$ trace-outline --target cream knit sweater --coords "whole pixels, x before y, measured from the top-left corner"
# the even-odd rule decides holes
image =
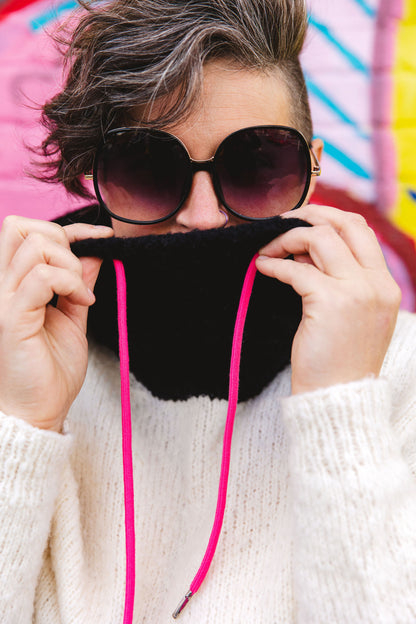
[[[186,624],[358,624],[414,624],[416,620],[416,317],[402,312],[380,379],[365,380],[290,398],[290,369],[285,370],[260,396],[239,406],[236,417],[228,498],[224,527],[214,561],[206,580],[177,621]],[[110,353],[93,347],[86,382],[67,419],[65,435],[40,431],[11,416],[0,416],[0,622],[8,624],[122,624],[125,567],[123,494],[118,364]],[[135,623],[172,623],[171,613],[188,588],[205,550],[215,508],[227,402],[198,397],[182,402],[160,401],[132,379],[133,442],[135,490],[137,567]]]

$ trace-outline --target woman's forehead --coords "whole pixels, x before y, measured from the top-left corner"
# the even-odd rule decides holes
[[[184,120],[164,129],[178,137],[186,146],[191,156],[196,159],[205,159],[211,157],[222,140],[229,134],[241,128],[257,125],[294,125],[291,115],[290,99],[287,87],[277,72],[268,73],[239,68],[224,62],[210,62],[205,67],[200,95],[194,108]],[[157,119],[169,105],[169,99],[160,98],[147,113],[147,123],[153,119]]]

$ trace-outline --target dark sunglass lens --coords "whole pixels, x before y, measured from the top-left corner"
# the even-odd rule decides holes
[[[122,218],[139,222],[149,222],[163,219],[172,214],[181,203],[189,173],[189,163],[185,148],[173,137],[165,132],[142,130],[125,130],[110,135],[99,155],[97,171],[97,181],[102,200],[111,213]]]
[[[281,214],[296,207],[302,199],[309,179],[310,160],[307,145],[300,134],[291,129],[263,127],[238,131],[225,140],[216,157],[216,168],[221,189],[226,205],[242,216],[252,218],[267,218]]]

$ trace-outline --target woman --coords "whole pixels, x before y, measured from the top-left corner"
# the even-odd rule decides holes
[[[55,155],[49,178],[64,183],[69,191],[87,195],[82,174],[92,175],[102,211],[100,226],[78,222],[85,214],[66,216],[61,225],[13,217],[6,219],[0,237],[0,265],[1,553],[0,620],[11,622],[121,622],[133,604],[125,599],[124,511],[114,278],[111,257],[123,259],[127,281],[136,537],[135,622],[165,622],[191,582],[205,552],[216,503],[233,325],[245,270],[256,251],[258,271],[244,337],[240,386],[224,525],[211,569],[198,593],[181,601],[183,621],[311,623],[336,622],[415,622],[416,547],[412,521],[416,507],[415,467],[414,316],[398,313],[400,294],[388,271],[374,235],[362,218],[327,207],[308,205],[323,144],[312,137],[309,107],[298,58],[308,23],[303,0],[197,0],[190,2],[117,0],[103,7],[87,7],[72,37],[68,78],[64,90],[44,107],[49,135],[43,147],[46,155]],[[87,316],[99,272],[89,323],[89,347],[87,375]]]

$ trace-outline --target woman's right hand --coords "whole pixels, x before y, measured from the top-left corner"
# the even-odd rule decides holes
[[[5,219],[0,234],[0,411],[21,418],[39,428],[60,432],[67,413],[84,381],[87,365],[86,325],[89,306],[96,301],[92,292],[102,261],[97,258],[78,258],[70,251],[70,243],[80,239],[109,237],[113,235],[112,228],[79,224],[62,227],[53,223],[12,216]],[[49,304],[54,294],[58,295],[57,308]]]

